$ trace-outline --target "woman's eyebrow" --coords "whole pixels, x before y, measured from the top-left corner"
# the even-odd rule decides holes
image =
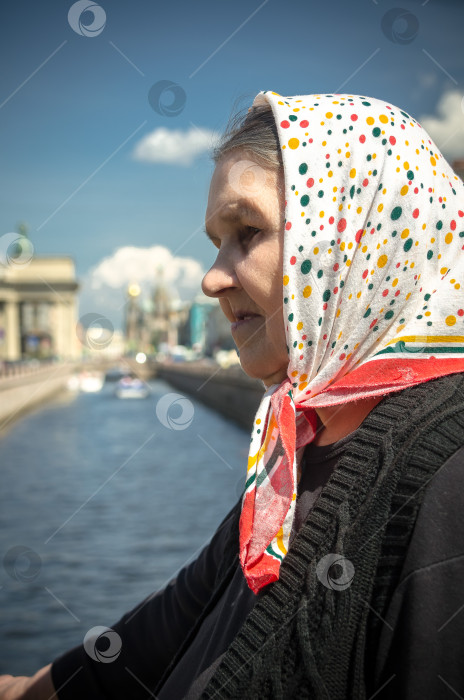
[[[220,217],[223,221],[234,222],[239,221],[245,218],[250,218],[253,220],[263,221],[263,214],[259,210],[252,206],[243,204],[236,208],[221,212]],[[215,237],[207,229],[207,225],[206,222],[203,231],[211,241]]]

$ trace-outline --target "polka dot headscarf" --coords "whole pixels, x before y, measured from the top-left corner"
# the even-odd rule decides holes
[[[249,587],[256,592],[278,578],[280,565],[287,552],[295,508],[297,481],[296,450],[313,440],[316,426],[315,407],[335,405],[361,398],[384,395],[445,374],[464,371],[464,186],[420,124],[408,114],[381,100],[352,95],[310,95],[286,97],[266,90],[256,95],[253,105],[269,102],[276,122],[284,168],[285,190],[284,258],[282,276],[283,307],[289,358],[287,380],[266,390],[256,416],[249,451],[247,478],[240,523],[240,560]]]

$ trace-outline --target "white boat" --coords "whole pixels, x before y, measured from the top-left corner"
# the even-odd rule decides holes
[[[133,399],[135,398],[139,399],[148,398],[150,391],[147,385],[139,379],[134,377],[127,376],[120,379],[117,383],[115,389],[115,395],[119,398],[124,399],[129,398]]]
[[[67,383],[68,389],[72,391],[79,391],[87,393],[95,393],[101,391],[104,384],[104,375],[100,372],[83,371],[80,374],[71,376]]]

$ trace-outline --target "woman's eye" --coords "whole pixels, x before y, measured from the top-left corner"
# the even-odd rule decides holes
[[[251,226],[245,226],[241,233],[245,236],[243,237],[251,238],[255,235],[261,231],[261,229]]]

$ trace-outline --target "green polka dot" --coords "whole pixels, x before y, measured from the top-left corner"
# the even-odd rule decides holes
[[[327,302],[330,298],[331,293],[329,289],[325,290],[322,297],[324,302]]]
[[[413,240],[410,238],[408,238],[404,244],[404,250],[405,252],[409,251],[412,246]]]
[[[323,190],[319,190],[318,193],[318,197],[321,198],[325,195],[324,194]]]
[[[310,271],[312,267],[312,264],[310,260],[307,259],[303,261],[301,265],[301,272],[304,274],[308,274]]]
[[[433,256],[433,251],[431,250],[430,249],[427,253],[427,259],[430,260]]]
[[[381,129],[379,127],[375,127],[372,131],[374,137],[378,137],[381,133]]]
[[[397,206],[392,210],[391,215],[391,219],[393,220],[398,220],[402,213],[402,208],[399,206]]]
[[[372,309],[368,308],[365,313],[364,316],[365,318],[369,316],[371,312],[371,310]]]
[[[306,163],[301,163],[299,167],[299,173],[302,175],[306,174],[308,167]]]
[[[414,174],[412,170],[410,170],[407,172],[407,176],[408,180],[413,180],[414,178]]]
[[[437,220],[436,228],[439,230],[441,230],[443,226],[443,223],[440,219],[438,222]]]
[[[393,317],[394,313],[393,310],[388,310],[385,315],[385,319],[387,319],[387,320]]]
[[[307,206],[309,202],[309,196],[307,195],[303,195],[300,200],[301,205],[303,206]]]
[[[288,321],[292,322],[294,317],[294,315],[292,312],[288,317]]]

